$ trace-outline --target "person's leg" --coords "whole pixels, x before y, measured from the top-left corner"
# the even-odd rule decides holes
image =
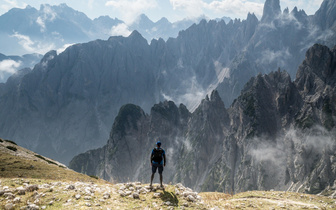
[[[159,166],[158,169],[160,177],[160,187],[163,188],[163,178],[162,174],[163,170],[163,166]]]
[[[151,178],[150,186],[152,186],[152,184],[154,177],[154,173],[152,173]]]
[[[163,182],[162,172],[160,175],[160,186],[163,187],[162,180]]]
[[[153,164],[152,167],[152,171],[151,180],[150,187],[152,187],[152,184],[154,177],[155,172],[156,174],[157,166]]]

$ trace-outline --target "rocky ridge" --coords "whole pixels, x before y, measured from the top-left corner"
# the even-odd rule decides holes
[[[180,184],[173,186],[166,186],[168,191],[157,190],[155,185],[154,189],[149,189],[149,185],[144,185],[140,183],[133,183],[107,184],[84,182],[72,182],[25,179],[1,179],[0,188],[0,201],[3,205],[2,208],[6,210],[17,209],[28,209],[32,210],[54,208],[60,209],[81,208],[88,209],[92,208],[97,209],[123,209],[127,206],[133,205],[138,207],[143,206],[147,206],[144,208],[158,208],[173,209],[178,206],[177,197],[174,200],[167,196],[173,194],[179,197],[180,207],[187,207],[191,208],[205,205],[198,193],[194,192]],[[125,201],[129,204],[124,204]]]
[[[184,186],[180,183],[175,185],[164,184],[165,189],[160,188],[155,182],[151,189],[148,184],[138,182],[116,183],[111,183],[101,180],[94,176],[90,177],[72,171],[65,167],[56,166],[55,161],[37,154],[21,147],[9,140],[0,139],[0,146],[1,150],[0,157],[0,208],[5,210],[18,209],[129,209],[133,208],[150,209],[203,209],[244,208],[248,209],[261,208],[273,208],[277,209],[286,208],[322,208],[333,209],[336,205],[334,195],[328,197],[286,192],[264,191],[240,193],[236,195],[232,195],[221,193],[202,192],[198,193]],[[36,154],[40,158],[34,159]],[[17,174],[18,170],[22,173]]]

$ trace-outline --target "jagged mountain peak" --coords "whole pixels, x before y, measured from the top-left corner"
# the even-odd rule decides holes
[[[210,96],[210,101],[216,102],[217,101],[222,101],[221,96],[220,98],[219,94],[217,90],[213,90]]]
[[[112,128],[112,133],[119,134],[122,136],[125,135],[127,130],[136,130],[138,129],[137,124],[137,122],[140,118],[145,116],[145,114],[143,110],[138,106],[133,104],[126,104],[121,107],[119,112],[116,118]]]
[[[273,20],[275,18],[281,14],[280,1],[281,0],[266,0],[265,5],[264,3],[263,15],[261,21],[264,22],[269,22]]]
[[[155,23],[159,24],[163,24],[170,23],[170,21],[165,17],[163,17]]]
[[[306,52],[306,58],[300,66],[298,70],[295,82],[300,90],[308,94],[315,94],[317,90],[319,92],[324,90],[325,86],[329,84],[335,84],[336,70],[336,49],[330,50],[327,46],[316,44]]]

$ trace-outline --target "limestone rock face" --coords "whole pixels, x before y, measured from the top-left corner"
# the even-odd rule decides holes
[[[246,20],[233,20],[227,23],[225,21],[203,20],[180,32],[177,38],[152,40],[149,44],[137,30],[128,37],[113,36],[106,40],[97,40],[86,43],[73,45],[58,55],[55,51],[51,51],[30,71],[24,71],[10,78],[6,84],[0,84],[0,132],[2,138],[12,139],[27,148],[67,164],[73,156],[93,148],[102,147],[109,137],[110,129],[121,106],[131,103],[141,107],[146,113],[150,113],[152,105],[167,100],[177,104],[184,104],[190,112],[194,112],[204,98],[216,88],[219,96],[226,106],[238,106],[233,104],[251,77],[257,76],[254,80],[256,85],[260,79],[259,91],[265,91],[265,95],[254,94],[264,100],[269,100],[273,105],[264,112],[264,108],[256,109],[256,120],[275,113],[277,103],[284,103],[289,99],[289,105],[280,106],[282,116],[292,105],[302,102],[296,90],[291,87],[280,89],[288,94],[274,99],[270,96],[279,90],[268,83],[277,81],[269,76],[263,78],[256,75],[269,73],[278,69],[285,69],[293,79],[308,48],[315,43],[322,43],[330,48],[336,45],[336,38],[333,27],[330,23],[323,28],[321,20],[328,19],[331,24],[335,18],[328,8],[333,8],[334,1],[324,1],[318,15],[321,21],[314,21],[316,16],[308,16],[304,11],[296,9],[281,13],[279,0],[266,0],[263,20],[259,21],[254,14],[248,14]],[[284,124],[291,124],[292,118],[283,117],[283,119],[268,119],[269,124],[263,123],[267,132],[271,134]],[[289,78],[275,74],[283,85],[289,84]],[[56,10],[70,9],[65,5],[49,7]],[[249,94],[245,91],[244,99],[254,104]],[[84,15],[71,10],[70,17]],[[27,8],[27,12],[35,13],[37,9]],[[82,18],[90,25],[94,24],[87,18]],[[188,115],[188,112],[181,108],[181,113]],[[169,120],[177,120],[176,116],[170,116]],[[207,102],[202,105],[204,109],[208,107]],[[248,131],[241,127],[244,131],[252,134],[252,130]],[[19,10],[10,10],[13,14]],[[306,89],[311,83],[306,82]],[[246,111],[252,114],[253,109]],[[180,120],[186,123],[186,118]],[[290,97],[294,98],[298,101],[293,101]],[[329,111],[327,103],[325,107]],[[164,127],[166,122],[162,122]]]
[[[227,110],[217,91],[213,91],[211,95],[204,99],[195,111],[191,113],[181,104],[179,108],[172,102],[165,102],[153,106],[150,115],[145,115],[141,109],[133,105],[126,105],[137,111],[127,111],[129,115],[125,115],[125,107],[121,109],[112,129],[109,141],[102,149],[92,150],[75,157],[70,164],[71,168],[89,174],[94,173],[106,179],[123,180],[128,179],[148,182],[150,176],[149,155],[150,149],[157,139],[161,140],[166,151],[168,160],[164,173],[165,182],[180,182],[189,187],[204,191],[212,191],[237,192],[251,190],[287,190],[311,193],[319,193],[334,185],[336,174],[335,168],[336,154],[336,138],[335,75],[335,57],[336,49],[330,49],[321,45],[315,45],[306,52],[306,58],[301,64],[295,81],[291,81],[288,72],[278,70],[269,74],[253,77],[245,86],[240,95]],[[98,164],[103,163],[105,167]]]

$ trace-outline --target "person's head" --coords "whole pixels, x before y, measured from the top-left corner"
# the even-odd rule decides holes
[[[158,140],[156,144],[157,146],[158,147],[160,148],[161,146],[161,142],[159,141]]]

